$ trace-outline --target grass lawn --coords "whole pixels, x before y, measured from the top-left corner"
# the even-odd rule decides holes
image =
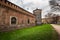
[[[53,30],[52,26],[48,24],[44,24],[40,26],[36,26],[31,28],[27,28],[19,30],[16,30],[8,32],[1,32],[0,35],[0,40],[58,40],[58,36],[55,30]]]

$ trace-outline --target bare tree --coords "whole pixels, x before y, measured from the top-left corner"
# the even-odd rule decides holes
[[[53,13],[49,13],[45,15],[45,17],[50,18],[53,16]]]
[[[46,19],[47,23],[49,19],[50,23],[57,23],[59,15],[51,13],[49,13],[44,16],[48,19]]]
[[[52,11],[60,11],[60,0],[51,0],[49,1],[50,5]]]

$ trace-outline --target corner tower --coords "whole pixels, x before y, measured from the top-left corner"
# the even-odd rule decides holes
[[[33,13],[36,17],[36,25],[40,25],[41,23],[41,16],[42,10],[40,9],[35,9],[33,12]]]

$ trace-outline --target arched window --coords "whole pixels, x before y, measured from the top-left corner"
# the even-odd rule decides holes
[[[17,21],[15,17],[12,17],[11,20],[11,24],[16,24],[16,20]]]

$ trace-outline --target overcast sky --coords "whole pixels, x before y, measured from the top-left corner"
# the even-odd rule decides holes
[[[37,8],[42,9],[42,17],[44,17],[44,15],[48,13],[50,11],[49,0],[22,0],[22,3],[21,0],[8,0],[15,4],[19,6],[32,13],[33,13],[33,9],[34,10]]]

